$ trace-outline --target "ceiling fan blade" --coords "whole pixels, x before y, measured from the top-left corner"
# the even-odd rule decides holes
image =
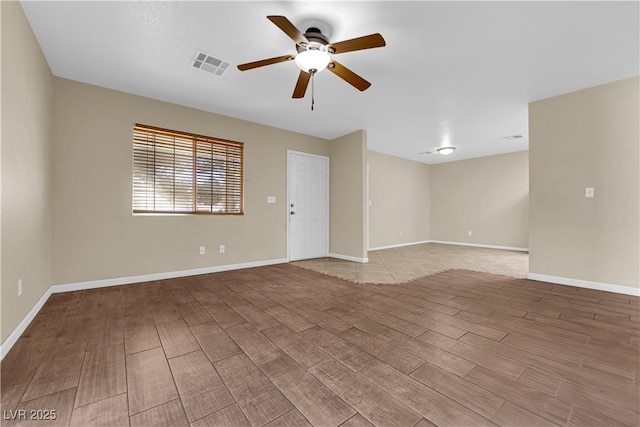
[[[293,92],[292,98],[303,98],[306,92],[311,76],[311,74],[303,71],[300,71],[299,77]]]
[[[332,61],[327,69],[339,77],[359,90],[363,91],[370,87],[371,83],[361,77],[357,74],[342,65],[336,61]]]
[[[308,44],[309,42],[307,38],[284,16],[266,16],[271,21],[290,37],[297,45],[304,43]]]
[[[240,71],[244,71],[268,65],[284,62],[295,58],[291,55],[285,55],[281,56],[248,63],[238,65],[237,67]]]
[[[329,48],[333,48],[335,54],[380,47],[384,47],[386,43],[383,37],[378,33],[370,35],[334,43],[328,45]]]

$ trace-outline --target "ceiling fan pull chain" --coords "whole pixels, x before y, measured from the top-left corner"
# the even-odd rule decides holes
[[[315,73],[312,73],[311,76],[312,94],[311,107],[311,111],[314,111],[314,102],[315,104],[314,95],[314,77]]]

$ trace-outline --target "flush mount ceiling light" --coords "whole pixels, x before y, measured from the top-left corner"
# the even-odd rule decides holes
[[[451,146],[444,146],[446,147],[441,147],[436,150],[439,153],[443,155],[448,155],[454,152],[456,148],[457,147]]]

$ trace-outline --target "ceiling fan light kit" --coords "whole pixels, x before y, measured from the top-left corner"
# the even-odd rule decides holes
[[[331,59],[329,53],[325,50],[309,48],[300,52],[295,58],[296,65],[303,71],[309,73],[315,73],[324,70],[329,64]]]
[[[238,65],[239,71],[246,71],[251,69],[295,59],[295,63],[301,69],[292,97],[296,98],[303,98],[311,78],[318,72],[327,69],[362,92],[372,85],[360,76],[336,61],[332,59],[331,55],[360,50],[382,47],[386,45],[384,38],[379,33],[335,43],[330,43],[328,38],[316,27],[309,27],[303,35],[285,16],[268,16],[267,18],[277,26],[295,42],[297,55],[287,55]]]

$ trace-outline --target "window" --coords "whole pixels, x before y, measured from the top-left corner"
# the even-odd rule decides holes
[[[133,130],[133,213],[221,214],[243,214],[243,143],[135,124]]]

